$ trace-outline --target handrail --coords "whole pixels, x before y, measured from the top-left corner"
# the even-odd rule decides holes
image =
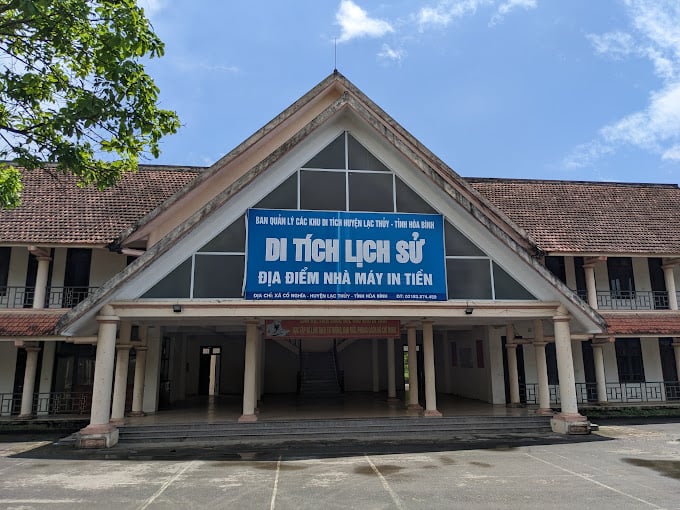
[[[98,287],[88,286],[84,287],[64,286],[58,287],[47,287],[45,308],[72,308],[85,299],[99,288]],[[35,293],[35,287],[17,286],[0,286],[0,308],[14,309],[15,308],[32,308]]]

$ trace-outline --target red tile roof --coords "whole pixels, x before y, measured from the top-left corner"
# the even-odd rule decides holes
[[[680,255],[680,188],[676,185],[634,184],[531,180],[466,178],[469,183],[517,224],[528,232],[544,252],[604,254],[641,254]]]
[[[0,244],[46,244],[105,245],[115,240],[120,233],[129,227],[196,177],[201,169],[184,167],[141,166],[137,173],[126,174],[116,186],[101,192],[92,187],[78,188],[73,177],[53,172],[39,170],[23,172],[24,190],[22,194],[22,205],[13,211],[0,210]]]
[[[53,334],[58,320],[67,312],[63,311],[56,312],[44,310],[44,311],[27,310],[23,311],[0,312],[0,337],[19,337],[42,336],[49,336]]]
[[[608,333],[613,336],[620,335],[649,336],[680,336],[680,313],[667,311],[663,313],[633,313],[627,314],[600,312],[608,326]]]

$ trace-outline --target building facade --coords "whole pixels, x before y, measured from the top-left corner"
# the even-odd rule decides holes
[[[243,422],[255,421],[262,395],[311,392],[385,392],[388,401],[402,396],[407,373],[409,388],[404,405],[427,416],[438,417],[437,394],[452,394],[497,405],[533,405],[538,413],[551,414],[554,431],[587,432],[588,423],[578,406],[610,402],[667,402],[679,400],[680,326],[676,288],[680,248],[680,188],[673,186],[461,178],[344,77],[335,72],[210,168],[142,167],[106,193],[76,188],[70,178],[46,171],[26,173],[23,206],[0,214],[0,414],[28,419],[56,413],[90,413],[90,425],[80,432],[80,446],[109,446],[117,442],[117,427],[127,414],[155,413],[165,405],[201,395],[240,394]]]

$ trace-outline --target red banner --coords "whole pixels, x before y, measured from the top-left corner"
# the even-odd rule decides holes
[[[266,320],[265,325],[265,338],[282,338],[301,339],[314,338],[325,339],[332,338],[341,339],[400,338],[400,320],[394,320],[322,320],[311,319],[313,320]]]

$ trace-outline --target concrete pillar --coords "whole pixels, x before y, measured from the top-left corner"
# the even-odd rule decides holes
[[[396,392],[395,362],[395,357],[394,338],[389,338],[386,340],[387,344],[387,365],[388,401],[397,401]]]
[[[119,320],[111,306],[105,305],[97,318],[99,325],[96,354],[90,424],[79,432],[76,446],[80,448],[98,448],[114,446],[118,441],[118,429],[110,423],[111,395],[113,376],[116,341],[116,333]]]
[[[144,389],[146,365],[147,348],[145,344],[147,336],[147,326],[139,326],[139,333],[141,345],[135,347],[136,358],[135,361],[135,370],[133,388],[133,398],[130,416],[144,416],[143,407]]]
[[[606,383],[605,374],[605,369],[603,353],[603,348],[604,344],[592,342],[594,364],[596,383],[597,395],[598,403],[606,403],[607,401]]]
[[[372,341],[372,390],[374,393],[379,392],[379,371],[378,348],[378,339],[374,338],[370,341]]]
[[[129,321],[124,321],[120,323],[119,342],[116,348],[116,359],[114,383],[113,397],[110,421],[115,424],[122,424],[124,421],[124,417],[127,388],[127,381],[129,361],[129,355],[131,346],[130,341],[130,337],[132,325]]]
[[[535,414],[546,415],[552,415],[553,413],[550,404],[550,399],[548,377],[547,365],[545,349],[547,343],[545,341],[544,336],[543,321],[539,319],[533,321],[534,331],[534,341],[533,343],[535,355],[538,384],[538,408]]]
[[[596,283],[594,272],[594,265],[584,265],[583,268],[584,268],[586,284],[587,292],[587,300],[589,305],[594,309],[598,308],[597,300],[597,296]]]
[[[671,264],[669,265],[663,265],[664,276],[666,288],[668,294],[669,308],[672,310],[678,310],[678,302],[677,298],[675,281],[674,270],[675,264]]]
[[[47,287],[48,282],[49,266],[51,259],[50,257],[42,256],[38,256],[37,259],[38,263],[36,276],[36,280],[33,299],[33,303],[32,307],[35,309],[40,309],[45,308]]]
[[[569,322],[570,318],[568,311],[561,305],[553,318],[557,360],[561,406],[561,412],[551,420],[553,431],[563,433],[590,433],[589,424],[584,416],[579,414],[577,403],[572,348]]]
[[[425,382],[425,407],[424,416],[429,417],[442,417],[441,413],[437,410],[436,395],[436,376],[434,356],[433,325],[432,321],[423,321],[423,355]]]
[[[409,378],[409,386],[408,409],[415,411],[419,411],[423,409],[419,404],[418,395],[419,391],[418,384],[418,372],[417,349],[417,344],[416,329],[414,325],[407,325],[407,332],[408,354]]]
[[[256,407],[256,388],[258,347],[258,322],[254,320],[246,321],[246,338],[244,368],[243,410],[243,413],[238,422],[252,422],[257,421],[257,417],[255,413]]]
[[[517,346],[514,339],[514,329],[512,324],[508,324],[506,327],[506,345],[508,368],[508,376],[510,391],[510,406],[520,406],[520,396],[519,381],[516,350]]]
[[[147,347],[145,365],[145,377],[143,383],[144,391],[143,389],[142,411],[147,414],[157,412],[159,403],[162,344],[162,328],[157,325],[151,325],[146,327],[145,332],[145,343]]]
[[[38,356],[41,347],[37,346],[28,345],[23,348],[25,348],[27,355],[23,386],[20,414],[18,418],[23,419],[29,419],[33,418],[33,401],[35,386],[35,381],[37,372]]]

